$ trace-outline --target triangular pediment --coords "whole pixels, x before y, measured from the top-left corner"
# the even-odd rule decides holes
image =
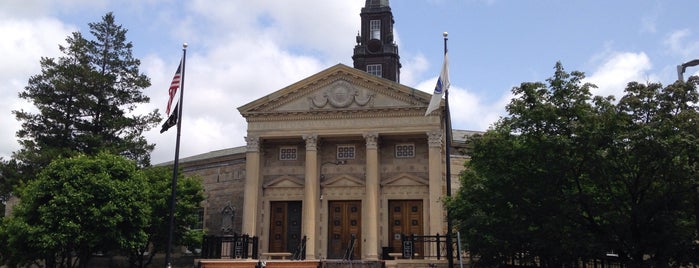
[[[263,188],[295,188],[304,187],[304,182],[302,179],[290,176],[280,176],[282,177],[275,178],[268,182],[263,185]]]
[[[257,114],[294,113],[305,113],[343,111],[398,109],[425,109],[432,95],[391,81],[342,64],[338,64],[309,77],[238,108],[242,115],[246,117]]]
[[[350,175],[342,174],[344,175],[339,175],[331,178],[320,184],[324,187],[344,187],[363,186],[365,185],[364,181],[356,177]]]
[[[381,186],[421,186],[428,185],[428,180],[406,173],[402,173],[395,176],[386,179],[381,182]]]

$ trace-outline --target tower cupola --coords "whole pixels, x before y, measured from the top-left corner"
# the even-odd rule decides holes
[[[400,69],[401,65],[399,59],[398,47],[395,42],[393,34],[393,28],[394,20],[388,0],[366,0],[365,5],[360,14],[361,20],[361,29],[356,39],[357,44],[355,45],[353,57],[354,68],[362,70],[374,75],[394,81],[399,82]]]

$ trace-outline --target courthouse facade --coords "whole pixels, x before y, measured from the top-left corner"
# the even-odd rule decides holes
[[[432,95],[399,83],[400,63],[398,48],[393,39],[393,17],[387,0],[367,0],[360,14],[362,25],[354,49],[354,67],[338,64],[238,108],[247,123],[246,146],[222,150],[182,159],[180,163],[187,175],[198,175],[203,179],[207,199],[202,205],[202,227],[210,234],[242,233],[259,237],[259,252],[292,252],[305,236],[306,259],[341,259],[351,241],[355,240],[352,259],[379,260],[387,249],[399,250],[401,234],[432,235],[446,233],[446,214],[442,201],[446,194],[446,171],[444,109],[438,109],[425,117],[425,111]],[[470,131],[453,131],[452,168],[452,189],[458,188],[458,174],[465,160],[460,147]]]

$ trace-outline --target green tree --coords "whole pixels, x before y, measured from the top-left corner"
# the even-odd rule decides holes
[[[40,62],[41,66],[41,73],[30,78],[28,84],[18,96],[33,103],[37,109],[37,113],[23,110],[13,111],[18,121],[22,122],[22,128],[17,133],[20,149],[12,155],[20,164],[17,177],[2,175],[3,180],[16,184],[18,181],[32,179],[37,172],[55,158],[82,154],[93,155],[105,151],[125,156],[136,161],[141,166],[148,166],[150,162],[150,153],[155,146],[146,142],[143,132],[156,126],[161,119],[156,110],[144,116],[135,114],[134,109],[140,104],[149,102],[149,97],[143,94],[143,89],[150,87],[150,79],[139,71],[140,61],[132,56],[132,43],[126,40],[126,29],[116,24],[112,13],[107,13],[100,22],[88,23],[93,40],[88,40],[79,31],[66,38],[67,46],[58,46],[64,55],[58,58],[42,58]]]
[[[692,77],[689,83],[677,83],[664,88],[658,84],[629,83],[624,97],[616,105],[611,97],[592,97],[589,90],[595,85],[583,84],[584,74],[580,72],[565,73],[561,64],[557,62],[554,75],[544,83],[523,83],[512,90],[516,97],[507,107],[509,116],[503,118],[484,134],[471,140],[473,149],[467,171],[461,174],[462,186],[448,205],[471,253],[478,256],[481,264],[494,265],[516,258],[523,262],[537,262],[544,266],[555,267],[581,259],[598,259],[611,250],[619,254],[620,260],[638,267],[651,265],[659,267],[687,262],[696,233],[695,223],[697,147],[698,122],[696,89],[697,79]]]
[[[17,161],[13,159],[9,160],[5,160],[2,158],[0,158],[0,218],[4,217],[5,206],[7,201],[11,198],[14,185],[13,181],[5,178],[18,178],[18,166]]]
[[[149,191],[149,204],[151,208],[150,223],[147,228],[148,239],[145,243],[129,252],[131,267],[145,267],[151,264],[154,256],[159,252],[164,252],[167,248],[169,225],[169,204],[171,193],[172,168],[159,166],[145,169],[144,173],[148,179]],[[177,201],[175,209],[175,228],[173,234],[173,244],[191,247],[200,248],[203,230],[190,228],[198,223],[198,214],[201,202],[204,200],[203,187],[200,180],[196,177],[182,176],[180,172],[177,183]]]
[[[105,153],[101,153],[94,157],[82,155],[56,160],[38,174],[37,178],[21,189],[22,197],[12,216],[6,218],[0,228],[0,236],[7,241],[2,247],[2,262],[11,266],[24,265],[32,263],[42,263],[47,267],[87,267],[92,254],[101,251],[117,250],[131,251],[146,243],[147,235],[145,231],[149,224],[151,209],[149,205],[148,182],[145,176],[137,167],[135,163],[122,157]]]
[[[604,118],[606,133],[610,134],[604,147],[598,149],[599,159],[595,165],[588,168],[589,180],[584,183],[590,188],[584,195],[594,197],[586,201],[589,211],[601,219],[594,223],[615,239],[609,242],[609,247],[623,253],[621,257],[625,258],[635,266],[668,267],[686,263],[691,260],[693,243],[697,239],[696,226],[697,167],[699,163],[699,116],[697,104],[699,97],[695,86],[699,83],[698,77],[691,77],[688,83],[677,82],[664,88],[658,83],[641,84],[634,82],[628,84],[625,94],[616,106],[615,113]]]
[[[33,198],[33,181],[50,175],[36,175],[53,160],[75,156],[87,157],[107,153],[123,156],[134,161],[138,167],[150,167],[150,153],[155,146],[144,139],[143,132],[156,126],[161,119],[156,110],[146,115],[135,114],[136,106],[150,101],[141,91],[150,86],[149,78],[139,72],[140,61],[132,56],[133,45],[125,40],[127,30],[116,24],[112,13],[107,13],[100,22],[88,23],[92,39],[87,39],[78,31],[66,38],[67,46],[58,46],[64,55],[58,58],[41,58],[42,73],[31,77],[20,97],[31,101],[37,108],[37,113],[22,110],[13,112],[18,120],[22,122],[22,128],[17,134],[21,147],[8,162],[0,159],[0,198],[6,198],[14,194],[21,197],[25,207]],[[41,236],[41,241],[32,242],[29,236],[37,233],[44,219],[29,221],[32,213],[39,213],[34,206],[17,210],[17,216],[6,219],[0,227],[0,241],[13,241],[0,246],[0,263],[15,265],[44,259],[48,266],[86,265],[94,241],[105,241],[113,238],[109,232],[104,232],[101,237],[96,236],[76,249],[71,245],[59,244],[65,236]],[[153,245],[154,253],[163,247],[162,233],[167,231],[168,208],[164,199],[169,198],[170,176],[164,178],[153,171],[146,171],[145,175],[150,183],[137,187],[141,191],[132,197],[138,202],[147,202],[146,208],[134,219],[132,232],[139,234],[107,245],[98,250],[119,249],[119,253],[132,254]],[[183,228],[190,225],[202,199],[201,183],[193,178],[181,177],[178,187],[176,243],[194,243],[201,238],[200,233]],[[91,196],[99,193],[96,187],[76,189],[73,194],[77,196]],[[70,220],[69,213],[74,213],[74,218],[82,218],[82,211],[66,210],[60,216]],[[87,169],[81,176],[101,176]],[[65,259],[70,257],[71,250],[79,255],[72,262]],[[18,187],[26,190],[9,193]],[[67,251],[57,253],[59,246]],[[29,194],[26,203],[22,194]],[[142,227],[141,216],[147,219]],[[140,195],[146,195],[148,199],[142,200]]]

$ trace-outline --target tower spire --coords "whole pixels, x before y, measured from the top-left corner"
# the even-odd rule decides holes
[[[368,72],[374,75],[388,79],[396,82],[400,82],[399,78],[401,65],[399,59],[398,47],[395,43],[393,33],[393,28],[394,20],[388,0],[366,0],[365,5],[360,14],[361,20],[361,29],[356,39],[357,43],[354,49],[354,53],[352,57],[354,64],[354,68]]]
[[[365,5],[365,7],[389,7],[389,0],[366,0]]]

